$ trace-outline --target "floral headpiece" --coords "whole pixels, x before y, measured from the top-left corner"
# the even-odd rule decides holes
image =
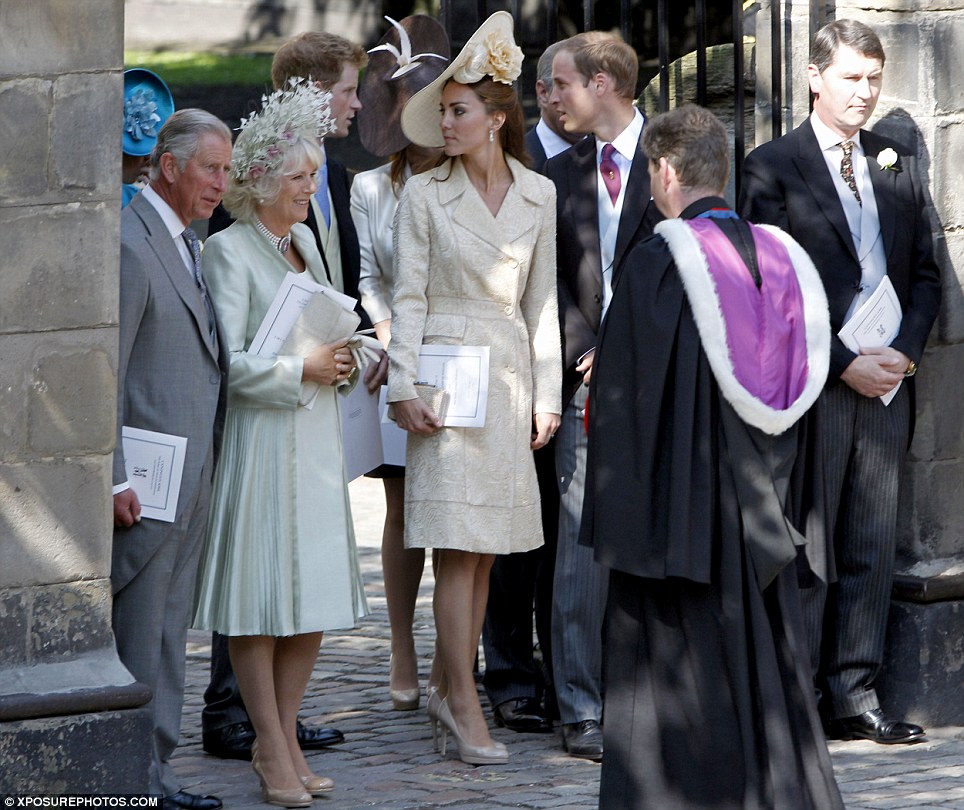
[[[487,75],[497,82],[510,85],[517,79],[521,72],[523,53],[511,38],[506,39],[501,31],[493,30],[477,43],[470,43],[473,47],[464,49],[459,65],[453,73],[453,79],[462,84],[470,84],[478,81]]]
[[[137,157],[149,155],[155,143],[160,129],[174,111],[174,102],[170,91],[160,77],[148,70],[139,68],[132,68],[124,71],[124,97],[122,141],[122,149],[125,154]]]
[[[232,176],[239,182],[253,181],[282,165],[286,150],[299,138],[318,141],[335,130],[337,126],[330,109],[331,93],[320,89],[313,81],[292,76],[288,81],[289,86],[262,97],[262,109],[248,118],[242,118],[232,156]]]
[[[145,90],[138,88],[124,103],[124,130],[134,141],[139,141],[143,138],[156,138],[158,125],[162,123],[162,119],[158,114],[158,108],[153,90]]]

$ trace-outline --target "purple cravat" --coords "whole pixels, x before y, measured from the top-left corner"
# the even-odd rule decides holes
[[[615,206],[621,187],[621,182],[619,169],[612,156],[616,151],[612,143],[608,143],[603,146],[601,156],[602,158],[599,165],[600,171],[612,202]]]

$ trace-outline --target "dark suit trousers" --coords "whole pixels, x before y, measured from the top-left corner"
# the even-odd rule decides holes
[[[841,382],[823,391],[811,414],[815,445],[815,482],[814,507],[805,524],[809,542],[824,542],[832,536],[838,581],[829,588],[822,582],[803,590],[805,617],[819,687],[827,685],[833,717],[851,717],[880,706],[873,684],[881,667],[890,600],[896,544],[896,523],[901,472],[908,442],[909,420],[909,387],[904,383],[888,407],[876,398],[863,397]]]
[[[492,707],[515,698],[540,698],[544,689],[551,690],[551,649],[550,626],[552,602],[552,586],[558,526],[559,496],[555,473],[555,442],[551,441],[547,446],[535,452],[534,457],[541,499],[541,513],[545,545],[527,552],[497,556],[490,574],[489,594],[482,636],[485,654],[485,669],[483,684]],[[542,670],[534,656],[533,642],[533,611],[542,660]],[[550,694],[548,703],[554,703]]]
[[[212,637],[211,670],[209,684],[204,693],[204,707],[202,711],[202,733],[212,732],[237,723],[245,722],[249,720],[231,664],[228,649],[228,637],[213,632]]]

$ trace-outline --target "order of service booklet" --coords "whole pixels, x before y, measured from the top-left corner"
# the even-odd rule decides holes
[[[174,523],[184,465],[187,438],[125,426],[122,429],[122,441],[128,482],[140,501],[142,517]]]

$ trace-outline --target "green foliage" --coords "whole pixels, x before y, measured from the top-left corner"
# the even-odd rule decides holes
[[[180,89],[212,86],[245,86],[270,87],[271,54],[261,53],[222,54],[210,52],[135,51],[125,51],[125,68],[139,67],[153,71],[164,80],[174,92]]]

